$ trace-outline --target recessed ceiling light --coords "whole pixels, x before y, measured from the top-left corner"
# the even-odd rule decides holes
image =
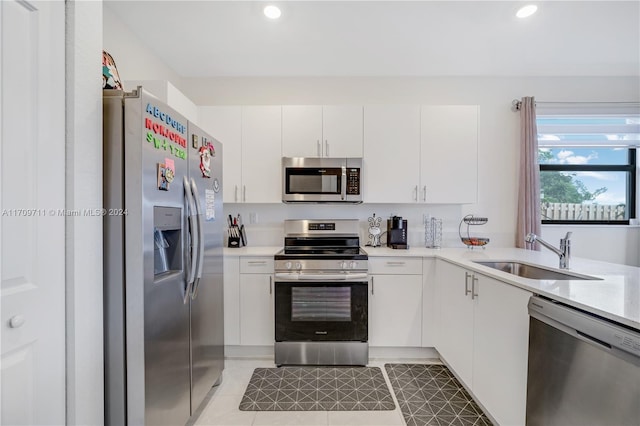
[[[263,9],[265,16],[266,16],[271,19],[278,19],[281,15],[281,11],[277,6],[273,5],[268,5]]]
[[[519,18],[525,18],[530,16],[534,14],[537,10],[537,6],[535,5],[526,5],[521,8],[517,11],[516,16]]]

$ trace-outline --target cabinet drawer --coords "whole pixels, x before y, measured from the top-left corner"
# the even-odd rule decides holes
[[[240,273],[249,273],[272,274],[274,271],[274,261],[273,257],[242,257],[240,260]]]
[[[369,274],[408,274],[417,275],[422,274],[422,258],[400,257],[369,257]]]

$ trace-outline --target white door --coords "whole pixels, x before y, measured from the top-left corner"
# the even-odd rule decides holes
[[[1,376],[0,421],[1,425],[65,424],[65,219],[60,210],[65,206],[65,41],[64,36],[65,6],[63,1],[46,1],[38,2],[6,0],[0,2],[0,92],[1,106],[0,123],[1,145],[0,209],[2,213],[0,224],[1,330]]]

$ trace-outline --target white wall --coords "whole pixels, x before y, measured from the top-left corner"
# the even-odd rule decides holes
[[[102,234],[102,217],[69,217],[66,222],[67,378],[67,425],[98,425],[104,423],[103,362]],[[66,111],[67,143],[66,152],[66,209],[75,210],[102,208],[102,93],[101,89],[102,5],[100,1],[76,1],[66,3],[67,32],[66,37],[67,88]]]
[[[160,58],[156,56],[142,44],[138,38],[130,31],[108,7],[104,7],[102,12],[103,20],[103,43],[101,47],[112,55],[116,64],[120,77],[125,83],[124,89],[129,90],[136,89],[126,85],[126,81],[141,80],[160,80],[169,81],[180,90],[181,77],[176,73]],[[152,21],[140,25],[153,25]]]
[[[375,205],[327,207],[327,216],[352,217],[365,220],[374,212],[386,218],[390,213],[400,214],[409,219],[411,245],[422,244],[422,214],[427,213],[444,218],[445,246],[462,246],[457,237],[459,220],[468,213],[489,217],[487,225],[471,228],[476,235],[491,237],[491,246],[513,246],[515,242],[519,147],[519,115],[511,110],[511,100],[532,94],[540,101],[639,101],[639,80],[635,77],[611,78],[455,77],[428,78],[243,78],[183,79],[183,91],[199,105],[250,104],[369,104],[392,103],[439,104],[480,104],[479,139],[479,203],[471,205],[455,206]],[[633,228],[622,227],[611,233],[611,227],[580,227],[574,230],[574,255],[640,266],[640,254],[638,234]],[[231,213],[238,211],[244,215],[246,224],[249,212],[266,212],[254,232],[260,235],[258,242],[281,242],[281,222],[282,218],[313,217],[326,209],[305,208],[301,206],[257,206],[229,205],[224,208]],[[607,244],[606,254],[592,244],[581,242],[602,238]],[[545,227],[545,233],[553,233]],[[628,243],[620,244],[621,238]]]
[[[463,215],[470,213],[490,218],[486,225],[474,229],[477,233],[492,238],[492,246],[514,246],[517,202],[519,143],[519,115],[511,110],[511,100],[533,95],[539,101],[640,101],[640,80],[636,77],[368,77],[226,77],[206,79],[191,79],[172,76],[169,68],[148,56],[150,55],[128,30],[124,29],[105,10],[105,45],[113,51],[121,74],[126,79],[166,78],[197,105],[316,104],[480,104],[479,143],[478,204],[458,206],[383,206],[373,205],[330,207],[317,209],[286,205],[229,205],[224,208],[230,213],[238,211],[248,218],[248,212],[258,212],[260,219],[253,232],[259,238],[251,240],[252,244],[281,243],[282,219],[309,216],[326,211],[326,217],[356,217],[364,221],[374,212],[386,218],[391,212],[409,218],[411,244],[421,244],[421,216],[426,213],[445,218],[445,244],[457,245],[457,226]],[[640,265],[640,249],[632,243],[624,247],[613,240],[619,234],[606,232],[608,228],[596,227],[582,232],[612,241],[606,258],[611,261]],[[622,234],[633,242],[635,232],[630,228],[623,228]],[[604,259],[600,252],[590,251],[583,256]],[[113,28],[121,33],[114,36]],[[149,63],[157,64],[150,70]]]

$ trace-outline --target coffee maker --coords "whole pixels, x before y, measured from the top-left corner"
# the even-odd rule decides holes
[[[408,249],[407,238],[407,220],[403,219],[399,216],[393,216],[392,218],[387,220],[387,246],[396,249]]]

